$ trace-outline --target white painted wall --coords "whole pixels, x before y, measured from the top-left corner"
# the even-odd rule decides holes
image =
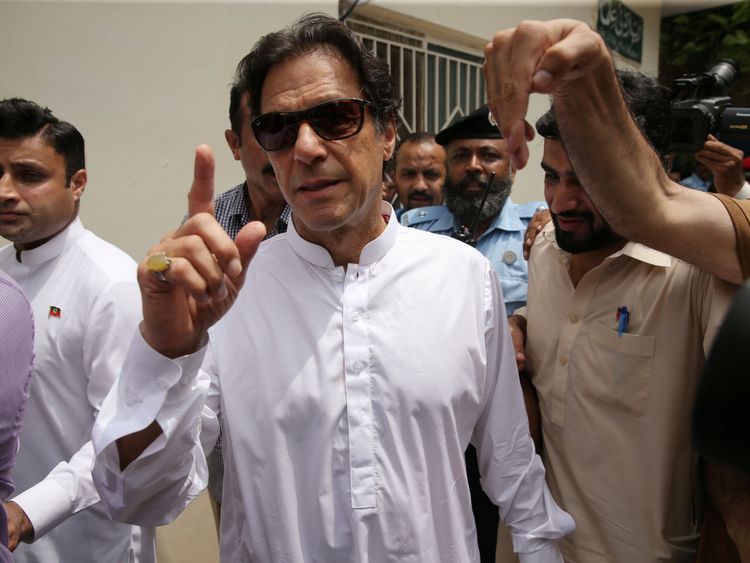
[[[86,137],[89,181],[80,214],[88,227],[138,258],[168,229],[178,224],[185,211],[185,195],[191,179],[193,148],[201,142],[214,146],[217,157],[217,191],[223,191],[241,180],[241,170],[225,146],[223,131],[227,126],[228,87],[236,64],[262,34],[282,27],[307,10],[337,14],[337,0],[274,0],[255,2],[205,0],[200,2],[144,1],[35,2],[0,1],[0,98],[22,96],[48,106],[61,118],[74,123]],[[570,17],[595,22],[595,0],[530,2],[489,0],[460,1],[372,0],[356,10],[407,21],[421,20],[442,29],[472,36],[480,46],[499,29],[515,25],[519,20]],[[660,1],[626,3],[645,19],[644,61],[639,70],[657,73]],[[538,165],[542,143],[533,141],[530,167],[518,174],[513,198],[520,202],[542,198],[542,176]],[[533,120],[547,109],[547,98],[536,96],[529,111]]]

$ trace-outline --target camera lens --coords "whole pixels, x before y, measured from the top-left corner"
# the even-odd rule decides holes
[[[721,82],[724,87],[728,86],[736,77],[739,73],[737,63],[732,59],[720,59],[718,63],[709,70],[708,74],[714,76],[717,82]]]

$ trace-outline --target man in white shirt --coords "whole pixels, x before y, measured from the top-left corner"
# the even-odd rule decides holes
[[[75,127],[54,117],[50,111],[26,100],[11,99],[0,102],[0,235],[14,243],[0,250],[0,267],[16,279],[32,303],[35,326],[35,356],[33,381],[13,479],[20,494],[7,503],[9,543],[17,562],[154,562],[153,530],[111,522],[105,513],[91,479],[93,448],[88,437],[102,400],[114,381],[140,312],[134,261],[123,252],[84,229],[76,214],[88,179],[84,161],[84,140]]]
[[[224,434],[225,474],[221,524],[221,560],[268,562],[479,562],[462,452],[471,440],[478,448],[484,488],[498,506],[524,562],[561,561],[555,540],[575,527],[571,519],[555,505],[543,483],[543,469],[531,442],[497,280],[485,258],[463,243],[400,226],[391,207],[380,199],[383,163],[393,152],[397,103],[387,66],[365,50],[347,27],[330,16],[312,15],[283,31],[265,36],[254,48],[248,80],[255,136],[272,162],[281,189],[293,212],[288,230],[257,247],[265,231],[257,222],[248,224],[232,242],[211,214],[213,161],[209,148],[199,146],[188,221],[154,248],[138,269],[145,314],[117,385],[105,400],[93,435],[97,456],[93,473],[102,498],[115,518],[154,524],[172,520],[206,485],[205,451],[211,448],[220,415]]]

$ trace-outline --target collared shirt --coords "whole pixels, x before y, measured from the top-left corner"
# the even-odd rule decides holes
[[[13,499],[24,510],[34,527],[36,539],[32,545],[21,544],[14,553],[17,562],[47,562],[68,561],[95,563],[110,562],[155,561],[153,530],[110,522],[92,483],[90,470],[93,462],[93,446],[88,438],[101,402],[113,383],[139,318],[141,308],[134,261],[122,251],[86,230],[77,218],[70,226],[41,246],[20,253],[20,263],[12,245],[0,250],[0,268],[9,273],[24,290],[32,305],[35,326],[33,382],[20,439],[22,444],[13,475],[19,495]]]
[[[230,311],[211,329],[208,350],[172,361],[157,354],[137,335],[119,382],[106,399],[92,435],[98,454],[93,473],[103,499],[117,517],[156,523],[172,519],[206,485],[205,451],[213,445],[218,409],[225,424],[225,473],[221,528],[223,562],[447,563],[479,561],[463,454],[470,440],[477,446],[484,487],[513,531],[517,549],[527,553],[521,561],[560,561],[551,540],[574,528],[572,520],[555,506],[543,482],[543,469],[531,442],[512,348],[502,310],[502,296],[488,261],[461,242],[402,227],[392,219],[382,234],[363,248],[359,263],[337,268],[326,250],[301,238],[290,223],[288,232],[262,243],[248,272],[246,283]],[[155,418],[165,432],[124,471],[120,473],[115,439],[141,428]],[[382,210],[393,218],[386,202]]]
[[[21,288],[0,269],[0,356],[2,364],[0,368],[0,388],[1,392],[0,407],[0,504],[15,491],[11,474],[19,447],[18,439],[25,407],[28,399],[32,370],[34,329],[31,307]],[[13,563],[13,558],[8,550],[8,531],[5,511],[0,507],[0,563]]]
[[[654,563],[658,561],[693,562],[700,515],[696,469],[697,456],[691,446],[690,420],[696,387],[709,344],[718,330],[735,288],[679,260],[649,248],[631,242],[586,274],[574,289],[568,271],[570,255],[557,248],[551,223],[537,239],[531,252],[527,336],[527,365],[539,397],[548,483],[557,501],[574,516],[578,530],[560,543],[566,560],[581,563]],[[630,313],[626,326],[618,326],[617,310],[625,305]]]
[[[246,181],[217,196],[215,200],[215,217],[231,238],[235,239],[240,230],[248,223],[256,218],[251,216],[250,200],[247,188]],[[270,238],[278,234],[286,232],[291,210],[286,204],[273,228],[267,233],[266,238]]]
[[[506,315],[510,315],[517,309],[526,305],[528,278],[528,267],[523,255],[523,238],[530,219],[538,208],[547,206],[542,202],[534,202],[523,204],[514,204],[508,197],[502,209],[485,232],[477,239],[476,248],[489,260],[499,277],[505,300]],[[457,221],[445,205],[418,208],[408,211],[401,216],[401,224],[427,231],[450,236],[459,225]]]

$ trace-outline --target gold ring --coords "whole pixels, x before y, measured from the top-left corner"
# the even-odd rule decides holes
[[[159,252],[147,257],[146,264],[147,269],[154,273],[159,280],[166,283],[168,281],[164,273],[169,270],[172,264],[172,258],[162,252]]]

